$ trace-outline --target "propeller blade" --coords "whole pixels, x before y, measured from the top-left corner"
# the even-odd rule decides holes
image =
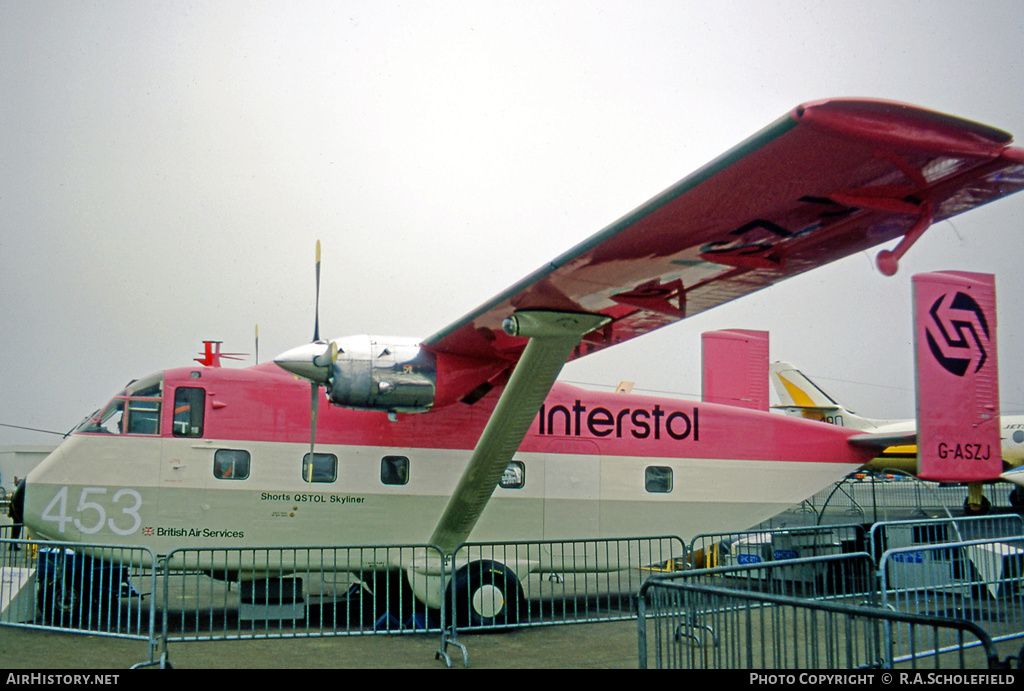
[[[311,383],[311,441],[309,461],[307,475],[307,481],[312,482],[312,477],[314,461],[315,444],[319,398],[319,386],[315,383]]]
[[[321,248],[320,241],[317,239],[316,248],[316,262],[315,266],[316,284],[315,315],[315,321],[313,341],[316,342],[320,340],[319,321],[319,307],[320,285],[321,261]]]

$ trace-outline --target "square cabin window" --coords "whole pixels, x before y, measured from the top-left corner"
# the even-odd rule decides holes
[[[504,489],[522,489],[525,485],[525,463],[518,461],[512,461],[505,470],[499,482],[499,486]]]
[[[215,452],[213,473],[216,479],[233,480],[243,480],[249,478],[251,457],[249,451],[220,449]]]
[[[406,485],[409,481],[409,458],[402,456],[386,456],[382,459],[381,466],[381,483],[388,485]]]
[[[673,488],[673,472],[670,467],[650,466],[645,469],[645,488],[648,493],[670,493]]]
[[[337,477],[337,469],[338,459],[336,455],[319,453],[313,454],[312,464],[310,461],[310,454],[306,453],[303,458],[302,471],[302,477],[304,481],[315,483],[332,483],[336,481]]]

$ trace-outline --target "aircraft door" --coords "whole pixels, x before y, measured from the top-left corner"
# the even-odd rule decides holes
[[[212,469],[216,450],[209,440],[203,440],[207,405],[205,388],[181,385],[167,395],[173,395],[172,418],[172,433],[170,438],[164,438],[161,459],[158,511],[160,518],[168,522],[169,527],[191,527],[200,516],[200,506],[205,502],[204,491]]]
[[[544,539],[590,538],[600,536],[600,493],[601,461],[599,448],[594,442],[587,440],[556,439],[549,442],[546,451],[545,474]]]

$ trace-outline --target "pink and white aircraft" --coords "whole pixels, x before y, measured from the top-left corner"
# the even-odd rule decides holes
[[[1010,134],[987,126],[901,104],[863,100],[829,100],[801,105],[747,140],[427,339],[360,336],[321,340],[318,315],[312,341],[261,365],[239,369],[194,366],[170,369],[132,382],[72,433],[26,480],[23,520],[36,538],[145,546],[160,554],[183,546],[230,546],[430,543],[449,551],[466,540],[497,541],[693,534],[746,528],[813,494],[871,459],[876,450],[850,441],[853,430],[773,414],[746,406],[589,391],[555,381],[564,363],[657,329],[843,257],[901,237],[896,249],[879,254],[879,269],[894,274],[899,259],[929,225],[1024,188],[1024,150],[1012,147]],[[516,564],[516,574],[544,566]],[[352,570],[387,567],[352,563]]]

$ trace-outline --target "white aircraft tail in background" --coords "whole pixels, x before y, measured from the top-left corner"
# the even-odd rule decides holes
[[[847,408],[822,389],[793,365],[787,362],[770,363],[770,380],[781,404],[773,407],[782,410],[789,414],[826,422],[861,431],[880,432],[914,431],[916,425],[914,419],[873,419],[860,416]]]

